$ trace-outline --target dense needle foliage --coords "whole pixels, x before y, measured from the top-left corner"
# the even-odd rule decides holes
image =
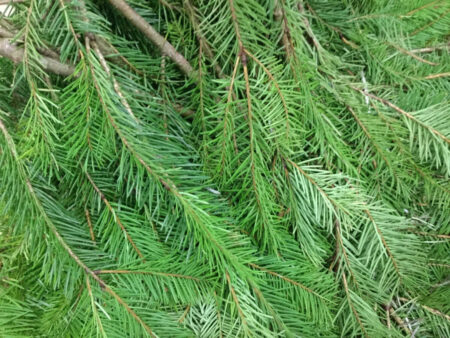
[[[12,0],[13,15],[0,18],[0,142],[0,337],[244,337],[402,337],[450,337],[449,240],[450,234],[450,1],[441,0],[72,0]]]

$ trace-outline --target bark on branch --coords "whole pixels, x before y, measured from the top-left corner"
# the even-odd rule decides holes
[[[71,75],[74,71],[74,67],[63,63],[53,58],[46,56],[41,56],[40,62],[44,70],[60,75],[67,76]],[[15,43],[11,43],[8,38],[0,38],[0,56],[2,56],[12,60],[14,63],[18,63],[22,62],[23,58],[24,52],[23,48],[19,47]]]
[[[162,54],[167,56],[187,75],[192,78],[196,79],[197,75],[190,64],[182,54],[181,54],[161,35],[143,18],[129,6],[125,0],[108,0],[116,9],[130,21],[130,23],[140,30],[148,39],[158,47]]]

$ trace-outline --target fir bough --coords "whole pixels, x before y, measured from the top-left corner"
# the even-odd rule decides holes
[[[12,0],[13,14],[0,18],[0,235],[0,337],[244,337],[401,337],[450,337],[449,277],[450,201],[450,56],[449,51],[450,3],[444,1],[342,0],[159,0],[73,0]]]

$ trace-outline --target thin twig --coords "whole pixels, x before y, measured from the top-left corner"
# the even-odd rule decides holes
[[[85,208],[85,214],[89,229],[91,238],[91,239],[95,244],[95,238],[92,224],[90,214],[88,208]]]
[[[90,276],[86,275],[86,284],[89,296],[91,300],[91,306],[95,316],[96,321],[99,327],[99,329],[102,333],[104,338],[105,337],[106,337],[102,323],[98,315],[93,295],[92,290],[89,279],[89,277]]]
[[[358,314],[355,308],[351,299],[348,287],[347,280],[345,276],[344,272],[342,272],[342,278],[348,302],[351,309],[354,314],[357,321],[365,337],[369,338],[369,337]]]
[[[443,239],[450,239],[450,235],[440,234],[436,234],[424,232],[411,231],[412,233],[420,235],[425,236],[435,237]]]
[[[433,25],[438,21],[444,17],[449,13],[450,13],[450,10],[448,10],[443,13],[436,19],[431,21],[425,25],[419,28],[413,32],[409,35],[410,37],[415,35],[420,32],[428,28]]]
[[[427,8],[437,3],[439,3],[443,1],[441,0],[436,0],[422,6],[415,9],[409,12],[402,16],[400,17],[407,17],[412,15],[417,12]]]
[[[119,84],[112,73],[107,63],[105,58],[99,48],[97,44],[93,40],[92,45],[96,53],[99,58],[101,64],[106,73],[111,77],[113,84],[114,90],[117,94],[119,97],[121,102],[125,109],[130,115],[134,120],[135,122],[139,123],[139,121],[136,117],[122,92]]]
[[[237,71],[240,60],[240,56],[238,55],[236,59],[231,79],[229,89],[228,87],[227,105],[225,109],[223,123],[224,123],[223,132],[222,150],[221,155],[221,164],[222,162],[221,170],[226,167],[225,166],[225,144],[227,135],[228,117],[230,111],[229,107],[231,102],[234,85],[234,83],[236,76]],[[237,144],[235,144],[235,148],[236,156],[238,151],[237,148]]]
[[[401,114],[405,116],[411,120],[419,124],[433,133],[446,142],[450,144],[450,139],[445,136],[435,129],[428,126],[422,122],[418,120],[411,114],[405,111],[399,107],[387,100],[379,97],[370,93],[366,93],[363,91],[357,88],[351,87],[355,90],[359,92],[364,95],[374,99],[395,110]]]
[[[315,295],[323,300],[328,300],[322,296],[306,286],[296,281],[277,273],[266,268],[260,266],[253,263],[247,263],[251,266],[257,269],[265,272],[271,275],[275,276],[284,280],[289,283],[299,287],[308,292]]]
[[[428,80],[431,79],[432,79],[444,77],[448,77],[450,76],[450,72],[443,72],[445,73],[432,74],[425,77],[423,78]]]
[[[428,53],[433,52],[437,50],[442,50],[449,49],[450,47],[450,46],[448,43],[447,45],[431,47],[420,48],[411,50],[408,52],[415,53]]]
[[[412,57],[413,58],[420,62],[428,64],[433,66],[437,66],[438,64],[439,63],[435,63],[422,58],[409,51],[405,49],[390,43],[388,44],[390,45],[402,53]]]
[[[173,273],[169,273],[150,271],[143,271],[123,270],[96,270],[95,273],[100,274],[128,274],[149,275],[157,275],[165,277],[172,277],[176,278],[193,280],[197,282],[198,282],[202,281],[200,279],[192,276]]]
[[[179,324],[183,323],[186,317],[189,312],[190,308],[190,304],[189,306],[188,304],[183,314],[178,321],[178,323],[181,323]]]
[[[393,308],[389,306],[388,307],[388,312],[390,316],[390,317],[394,318],[394,319],[399,326],[404,330],[406,334],[411,335],[411,332],[408,327],[400,317],[396,315],[396,314]]]
[[[102,191],[101,191],[95,183],[90,175],[87,171],[84,171],[85,174],[92,186],[113,216],[114,220],[116,223],[126,235],[127,239],[130,243],[140,258],[145,262],[144,256],[143,255],[134,242],[117,214],[114,209],[106,198]]]
[[[232,295],[232,297],[235,303],[240,317],[241,317],[242,323],[246,329],[248,329],[247,322],[244,314],[240,306],[239,301],[237,297],[234,289],[231,282],[228,272],[226,272],[226,278],[229,285],[230,290]]]
[[[262,68],[269,78],[273,83],[281,99],[285,115],[286,121],[286,138],[290,137],[289,136],[289,113],[285,99],[283,94],[276,80],[273,75],[269,70],[257,57],[252,54],[247,50],[243,51],[251,58]]]
[[[397,264],[389,247],[380,229],[376,223],[372,215],[368,209],[365,210],[365,212],[368,216],[373,225],[375,226],[376,230],[380,237],[384,247],[385,247],[386,251],[388,254],[400,279],[402,278]]]
[[[450,321],[450,315],[448,315],[438,310],[425,305],[421,304],[414,300],[410,300],[406,298],[402,297],[399,297],[399,301],[400,300],[404,302],[412,302],[417,305],[418,305],[427,311],[436,315],[444,318],[449,321]]]

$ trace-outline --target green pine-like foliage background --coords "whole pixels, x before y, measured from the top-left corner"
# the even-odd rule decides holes
[[[13,13],[0,19],[0,147],[0,337],[450,337],[449,241],[450,237],[450,1],[443,0],[109,0],[12,0]]]

